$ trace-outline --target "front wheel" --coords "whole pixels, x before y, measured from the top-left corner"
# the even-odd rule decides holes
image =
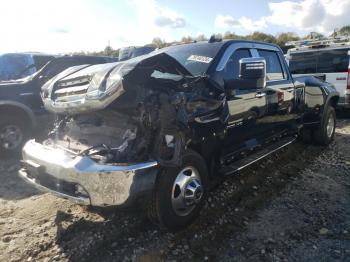
[[[14,117],[2,116],[0,120],[0,156],[8,156],[13,155],[18,153],[22,147],[28,136],[28,130],[26,133],[26,129],[24,123],[20,118],[16,119]]]
[[[149,212],[151,220],[172,231],[180,230],[188,226],[197,218],[202,207],[207,193],[207,171],[206,164],[202,157],[194,151],[189,150],[183,154],[182,166],[177,168],[171,167],[164,168],[164,169],[159,175]]]

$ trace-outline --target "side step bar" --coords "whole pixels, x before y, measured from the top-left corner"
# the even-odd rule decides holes
[[[223,175],[230,175],[234,174],[251,165],[266,157],[275,152],[293,143],[297,138],[295,137],[289,137],[281,140],[272,145],[269,146],[264,149],[244,158],[233,163],[232,164],[222,168],[219,172]]]

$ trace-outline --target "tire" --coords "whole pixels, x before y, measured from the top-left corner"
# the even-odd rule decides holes
[[[1,116],[0,121],[0,157],[14,156],[18,155],[28,137],[30,133],[30,127],[26,127],[26,123],[22,118],[13,116],[11,117],[5,116]]]
[[[193,222],[198,216],[203,206],[207,194],[208,186],[207,179],[208,175],[205,161],[203,159],[199,154],[191,150],[187,150],[182,157],[182,166],[178,168],[172,167],[167,167],[159,174],[151,203],[148,212],[149,217],[151,221],[173,232],[183,229],[193,223]],[[184,182],[182,188],[178,186]],[[188,189],[192,187],[192,191]]]
[[[324,145],[324,146],[328,145],[333,141],[335,133],[336,123],[336,115],[335,110],[332,106],[328,106],[324,112],[324,116],[321,124],[318,128],[314,130],[313,135],[314,142],[320,145]]]

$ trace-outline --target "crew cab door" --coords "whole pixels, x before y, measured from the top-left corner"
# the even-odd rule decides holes
[[[223,70],[223,76],[225,84],[225,89],[227,104],[229,115],[227,126],[227,139],[225,144],[228,146],[227,150],[232,152],[234,150],[246,148],[253,148],[262,142],[264,138],[264,131],[261,124],[258,119],[264,118],[267,104],[266,99],[266,92],[265,88],[250,88],[248,89],[241,86],[239,78],[240,63],[241,59],[252,57],[252,53],[250,48],[242,48],[234,51],[227,61]],[[230,86],[232,82],[235,86]]]
[[[289,72],[283,54],[278,49],[274,50],[274,47],[266,46],[266,49],[263,47],[253,50],[254,55],[265,59],[266,63],[266,91],[265,89],[267,104],[267,109],[264,118],[258,119],[259,124],[263,125],[273,133],[279,132],[289,128],[292,121],[296,119],[294,104],[295,102],[295,91],[294,84]]]

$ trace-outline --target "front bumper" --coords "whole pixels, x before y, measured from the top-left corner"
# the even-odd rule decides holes
[[[72,201],[79,204],[97,206],[129,206],[149,195],[153,189],[158,171],[158,163],[154,161],[130,165],[101,165],[86,156],[78,156],[59,148],[48,147],[35,142],[34,140],[30,140],[25,145],[23,149],[23,168],[19,171],[19,175],[29,183],[41,190]]]

